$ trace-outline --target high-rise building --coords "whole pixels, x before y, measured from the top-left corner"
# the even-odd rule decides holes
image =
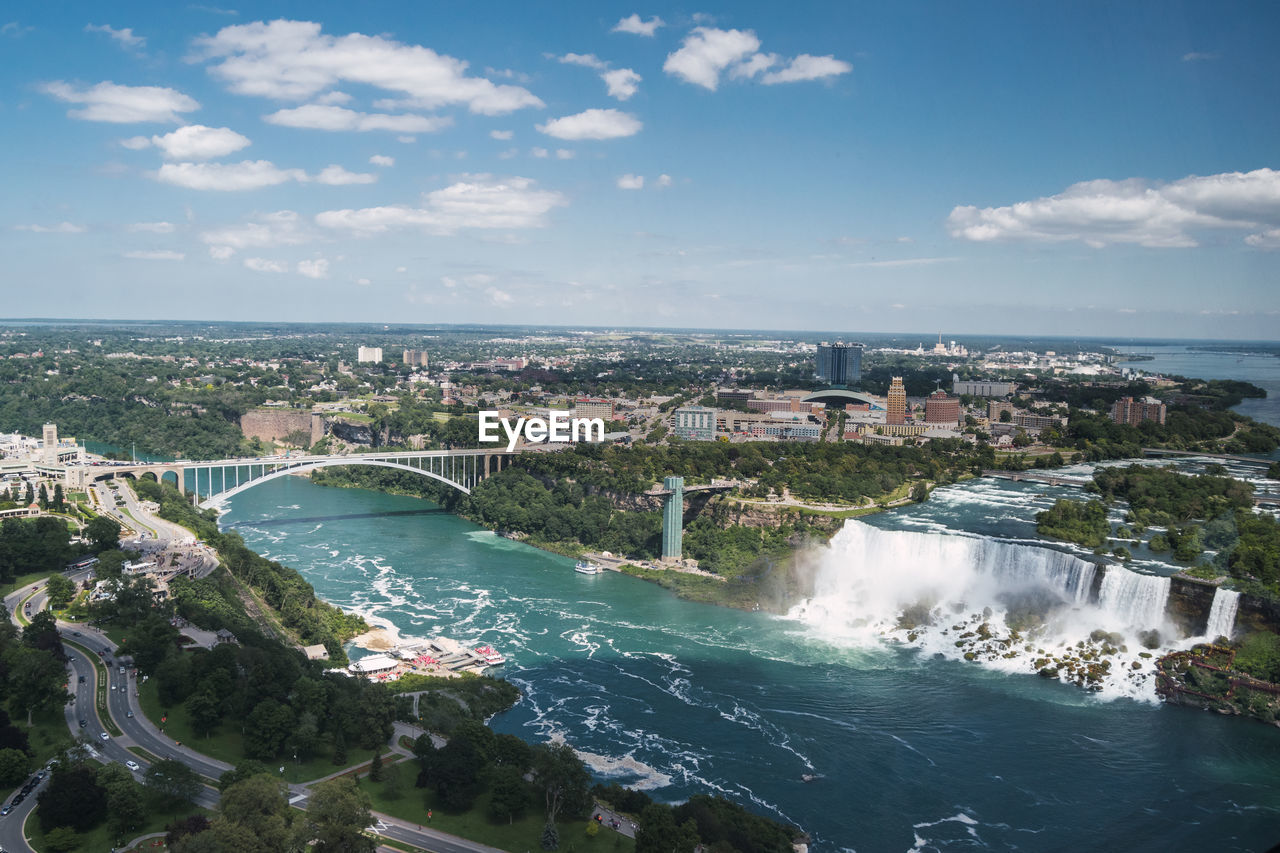
[[[704,441],[711,441],[715,440],[716,410],[711,408],[699,406],[688,406],[675,409],[672,432],[675,437],[687,440]]]
[[[45,464],[52,465],[57,464],[58,458],[58,437],[56,424],[52,423],[45,423],[43,426],[43,459]]]
[[[1011,422],[1014,410],[1014,405],[1010,402],[993,400],[988,402],[987,409],[987,417],[993,423],[1002,421],[1002,413],[1008,411]]]
[[[1148,397],[1138,401],[1131,397],[1125,397],[1116,401],[1111,412],[1111,419],[1117,423],[1137,426],[1144,421],[1151,420],[1163,425],[1166,418],[1166,406],[1158,400]]]
[[[661,557],[663,561],[679,561],[682,557],[683,495],[684,479],[678,476],[664,477],[663,488],[670,493],[664,497],[663,506],[662,552]]]
[[[892,425],[901,425],[905,423],[906,413],[906,394],[902,377],[892,377],[890,386],[888,391],[886,408],[887,412],[886,423]]]
[[[361,346],[358,348],[357,363],[380,363],[383,359],[383,351],[381,347],[371,347]]]
[[[428,354],[426,351],[413,349],[405,349],[403,352],[403,364],[411,366],[420,367],[424,369],[428,368],[429,364]]]
[[[833,386],[846,387],[859,385],[861,379],[861,360],[865,345],[858,343],[845,343],[841,342],[831,343],[823,342],[817,346],[816,375],[819,380]]]
[[[925,399],[925,422],[929,424],[938,424],[957,425],[960,420],[960,399],[948,395],[940,389]]]

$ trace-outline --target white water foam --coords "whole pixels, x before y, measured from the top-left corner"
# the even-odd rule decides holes
[[[1107,566],[1096,603],[1090,600],[1099,567],[1070,553],[982,537],[885,530],[851,519],[832,539],[817,569],[813,597],[790,612],[821,638],[839,645],[866,645],[891,640],[954,659],[962,658],[1000,671],[1029,673],[1041,670],[1064,681],[1089,686],[1107,697],[1128,696],[1155,702],[1153,655],[1142,647],[1140,637],[1150,640],[1153,629],[1164,639],[1176,636],[1163,614],[1171,583],[1167,577],[1140,574],[1118,565]]]

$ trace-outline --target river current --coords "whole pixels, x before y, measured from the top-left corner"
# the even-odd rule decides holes
[[[908,641],[876,629],[901,588],[941,583],[957,620],[985,608],[994,624],[1002,618],[989,578],[1010,578],[1060,595],[1065,640],[1092,625],[1132,633],[1148,608],[1128,586],[1113,584],[1122,606],[1084,605],[1073,598],[1073,554],[1047,553],[1034,534],[1033,514],[1072,489],[982,479],[938,490],[925,504],[849,523],[827,548],[815,549],[820,595],[788,616],[747,613],[682,601],[658,587],[617,574],[580,576],[567,559],[498,537],[416,499],[361,490],[324,488],[299,478],[282,478],[234,497],[222,519],[259,552],[299,569],[322,597],[411,636],[445,635],[471,644],[491,643],[509,658],[501,673],[524,691],[519,705],[491,721],[494,728],[536,742],[561,735],[582,753],[598,778],[639,786],[670,802],[701,792],[717,792],[808,831],[817,850],[896,851],[951,850],[1264,850],[1280,841],[1280,736],[1274,727],[1155,703],[1145,684],[1117,681],[1099,694],[1030,674],[1025,661],[965,662],[938,633]],[[1138,549],[1138,571],[1163,576],[1173,569]],[[1160,593],[1146,578],[1142,595]]]

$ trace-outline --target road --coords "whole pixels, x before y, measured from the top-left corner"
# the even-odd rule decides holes
[[[178,759],[211,783],[232,766],[172,741],[142,714],[137,704],[135,675],[129,669],[122,675],[116,662],[116,645],[101,632],[89,626],[58,621],[58,631],[68,645],[68,684],[74,699],[65,706],[64,714],[73,737],[81,737],[92,746],[95,760],[119,763],[134,760],[141,768],[133,774],[140,780],[150,762],[146,757],[132,752],[127,747],[138,746],[160,759]],[[502,853],[493,848],[374,811],[374,834],[438,853]],[[0,817],[0,847],[7,853],[33,853],[23,831],[23,825],[36,804],[36,789],[6,817]],[[99,675],[88,655],[113,663],[106,676],[108,716],[122,734],[112,737],[99,715],[95,699]],[[41,611],[47,602],[43,581],[34,587],[26,587],[7,596],[4,601],[14,620],[28,595],[31,614]],[[289,785],[291,804],[305,811],[313,782]],[[219,792],[208,784],[197,794],[196,803],[206,808],[217,808]],[[404,732],[398,727],[392,742],[393,751],[402,752],[397,743]],[[72,578],[81,581],[88,573],[81,573]],[[89,650],[88,654],[70,644]],[[86,720],[81,730],[80,719]],[[391,848],[379,848],[394,853]]]

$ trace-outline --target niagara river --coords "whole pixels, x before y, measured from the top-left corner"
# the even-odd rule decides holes
[[[1129,637],[1159,621],[1160,564],[1138,552],[1134,578],[1119,576],[1100,595],[1088,596],[1094,565],[1068,549],[1049,549],[1035,539],[1033,514],[1071,489],[982,479],[940,489],[924,504],[847,523],[827,547],[814,550],[815,595],[783,617],[685,602],[656,586],[613,572],[591,577],[573,572],[572,561],[494,535],[420,500],[361,490],[325,488],[291,476],[248,491],[230,501],[222,520],[259,552],[301,570],[321,597],[410,636],[447,636],[471,644],[490,643],[509,658],[500,674],[522,688],[521,702],[490,724],[534,742],[562,736],[580,752],[597,778],[640,787],[669,802],[700,792],[719,793],[807,831],[816,850],[1258,850],[1280,842],[1280,734],[1272,727],[1157,703],[1146,681],[1117,672],[1097,692],[1034,675],[1035,656],[1083,638],[1095,627]],[[996,641],[1010,628],[1001,588],[1015,587],[1037,600],[1047,615],[1031,649],[965,660],[953,641],[966,624],[988,623]],[[891,618],[901,602],[925,591],[939,603],[933,625],[907,633]],[[1220,623],[1230,602],[1214,602]]]

